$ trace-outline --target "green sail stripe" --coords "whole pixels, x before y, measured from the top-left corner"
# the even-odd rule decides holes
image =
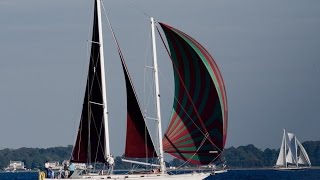
[[[178,122],[181,123],[179,125],[180,127],[183,126],[179,131],[177,127],[172,133],[172,134],[176,134],[173,136],[170,137],[173,138],[174,138],[182,132],[186,131],[187,128],[185,127],[181,121]],[[178,119],[180,120],[180,118]]]
[[[184,158],[186,159],[190,159],[194,160],[199,161],[199,159],[200,159],[198,155],[193,156],[193,154],[186,153],[182,153]],[[172,153],[177,157],[179,157],[181,155],[178,153]]]
[[[202,97],[202,100],[200,104],[200,108],[198,109],[198,113],[201,114],[205,107],[208,100],[209,92],[210,89],[208,88],[203,89],[205,90],[203,94],[204,94],[204,97]],[[198,71],[197,77],[199,78],[196,80],[197,84],[199,84],[205,82],[205,84],[210,84],[210,78],[207,77],[209,76],[206,76],[204,81],[200,79],[200,72]],[[193,107],[191,106],[189,106],[188,110],[188,114],[191,115],[193,111]],[[189,99],[187,95],[184,96],[184,97],[186,101],[182,102],[182,107],[179,108],[183,108],[183,104],[185,104],[185,102],[189,100]],[[191,61],[198,67],[199,67],[199,62],[195,61]],[[198,93],[196,95],[198,98],[200,87],[202,86],[198,85],[196,86],[198,89]],[[192,103],[196,102],[197,99],[193,96]],[[181,115],[185,114],[184,110],[180,110],[180,115]],[[201,69],[199,68],[195,68],[196,70]],[[175,107],[179,106],[178,105],[177,103]],[[192,55],[195,56],[195,54]],[[186,118],[188,119],[187,116]],[[187,79],[189,79],[188,77]]]
[[[198,109],[199,114],[203,112],[207,103],[207,102],[209,99],[208,100],[209,92],[210,88],[205,88],[203,92],[204,96],[203,97],[200,105]],[[205,76],[205,84],[210,84],[210,78],[209,80],[208,76]]]
[[[179,148],[180,151],[194,151],[198,150],[194,147],[188,147],[184,148]]]
[[[205,105],[206,107],[206,103],[208,99],[209,98],[207,98],[209,94],[209,88],[205,88],[204,96],[206,96],[202,99],[204,100],[202,101],[198,110],[199,114],[201,114],[204,109]],[[209,77],[205,76],[205,80],[206,84],[210,84],[210,79],[207,78]],[[206,63],[203,64],[206,64],[207,63],[206,67],[207,66],[211,64],[208,64],[207,61],[205,61]],[[203,59],[205,57],[201,54],[203,56],[199,56]],[[216,82],[213,84],[217,84],[217,80],[215,79]],[[185,104],[185,102],[184,100],[182,104]],[[202,82],[198,80],[197,80],[197,82]],[[180,111],[180,113],[184,113],[182,112]],[[199,49],[198,51],[200,51]],[[219,93],[218,91],[217,93]],[[212,78],[212,75],[211,76]]]
[[[177,115],[175,119],[173,120],[173,116],[174,117],[176,113],[174,109],[173,108],[173,112],[171,116],[171,122],[173,121],[173,124],[171,125],[169,130],[170,134],[167,135],[175,134],[178,129],[182,126],[183,126],[183,123],[181,121],[179,116]]]
[[[201,85],[201,78],[200,74],[201,74],[200,70],[200,66],[198,62],[194,62],[195,70],[195,80],[196,78],[195,85],[195,89],[194,96],[193,98],[198,101],[201,99],[198,99],[200,95]],[[201,109],[197,110],[200,111],[201,111]]]
[[[208,71],[210,74],[211,78],[213,81],[215,86],[218,93],[219,99],[221,101],[223,100],[222,95],[220,90],[221,88],[211,66],[205,57],[204,54],[202,54],[201,50],[191,41],[191,37],[189,37],[185,36],[185,34],[181,32],[174,29],[172,30],[176,33],[188,43],[197,53],[202,60],[202,61],[205,65],[206,66]],[[222,110],[223,112],[224,110],[224,106],[221,106]]]

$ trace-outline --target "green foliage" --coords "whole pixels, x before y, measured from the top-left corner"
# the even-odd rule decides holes
[[[7,166],[9,165],[10,160],[18,161],[22,161],[24,162],[26,167],[32,169],[36,168],[41,169],[44,167],[44,163],[47,161],[57,161],[61,162],[66,159],[70,159],[70,155],[72,150],[72,146],[68,146],[66,147],[54,147],[45,149],[39,148],[25,148],[25,147],[17,149],[6,149],[0,150],[0,169],[2,169]]]
[[[277,150],[266,148],[268,149],[262,150],[261,150],[257,148],[252,145],[248,145],[246,146],[241,146],[237,148],[232,147],[225,149],[224,154],[223,154],[226,160],[229,167],[240,168],[266,167],[271,167],[275,165],[278,156],[279,150],[278,148]],[[309,156],[312,166],[319,166],[320,164],[320,141],[309,141],[302,143],[305,149]]]
[[[33,169],[37,168],[43,170],[45,161],[57,161],[62,162],[63,160],[70,159],[71,152],[72,150],[72,146],[68,146],[66,147],[54,147],[45,149],[41,148],[30,148],[8,149],[8,148],[0,150],[0,169],[4,168],[9,165],[10,160],[20,161],[24,162],[27,168]],[[246,168],[267,167],[271,167],[275,165],[278,156],[279,150],[269,149],[262,150],[257,148],[253,145],[246,145],[248,146],[231,147],[224,150],[223,157],[226,161],[228,166],[232,168]],[[306,150],[313,166],[320,166],[320,141],[308,141],[303,143]],[[121,157],[115,157],[115,169],[131,169],[131,163],[121,162]],[[178,167],[182,165],[187,166],[192,166],[189,164],[177,159],[174,159],[166,164],[169,166],[174,166]],[[155,163],[154,160],[149,163]]]

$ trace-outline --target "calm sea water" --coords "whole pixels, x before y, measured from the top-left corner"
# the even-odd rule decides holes
[[[38,172],[12,172],[14,173],[8,172],[0,172],[0,180],[38,180],[39,178]]]
[[[206,178],[209,180],[244,180],[298,180],[320,180],[320,169],[307,169],[309,170],[295,171],[285,171],[263,170],[230,170],[226,173],[220,174]],[[0,173],[0,180],[38,180],[38,173],[36,172],[18,172],[14,173]]]
[[[310,169],[295,171],[278,171],[267,169],[269,170],[253,170],[249,169],[251,170],[228,170],[228,172],[209,177],[208,180],[210,179],[219,180],[320,180],[320,169]]]

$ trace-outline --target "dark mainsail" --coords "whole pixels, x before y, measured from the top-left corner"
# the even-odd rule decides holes
[[[219,70],[214,60],[204,47],[195,40],[186,34],[174,28],[162,23],[160,23],[166,37],[169,47],[173,67],[175,88],[174,101],[171,119],[163,140],[164,151],[180,159],[196,164],[202,165],[211,163],[219,157],[225,145],[227,129],[227,104],[226,93],[223,80]]]
[[[81,118],[76,141],[72,154],[71,161],[74,162],[84,163],[99,162],[104,163],[106,162],[105,155],[105,133],[104,118],[103,111],[104,113],[103,104],[104,104],[103,99],[101,83],[102,82],[101,71],[99,43],[98,21],[97,8],[97,1],[95,1],[94,6],[94,14],[93,25],[92,38],[90,58],[87,80],[85,95],[82,110]]]

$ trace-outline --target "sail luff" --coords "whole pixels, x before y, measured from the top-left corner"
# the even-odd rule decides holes
[[[290,147],[289,146],[288,151],[286,155],[286,163],[289,164],[287,163],[294,164],[295,164],[294,156]]]
[[[105,71],[104,60],[104,51],[103,36],[102,29],[101,10],[101,0],[96,0],[97,2],[97,10],[98,26],[99,38],[100,48],[99,46],[100,52],[100,57],[101,77],[102,94],[103,100],[103,108],[104,112],[103,115],[104,119],[105,141],[105,158],[108,158],[110,155],[109,133],[108,122],[108,113],[107,104],[106,85]]]
[[[286,147],[285,140],[285,129],[284,132],[281,145],[280,150],[276,164],[278,166],[286,166],[286,150],[285,145]]]
[[[143,117],[139,102],[128,70],[125,61],[124,57],[110,21],[107,16],[107,20],[115,43],[118,51],[119,58],[120,58],[123,71],[125,79],[126,90],[127,110],[127,120],[126,139],[125,152],[124,156],[131,158],[152,158],[157,157],[157,155],[149,131],[146,125],[145,118]]]
[[[287,157],[288,155],[288,160],[289,160],[288,162],[295,164],[297,167],[297,151],[296,138],[294,134],[292,133],[287,133],[288,138],[289,142],[288,140],[288,146],[289,150],[288,153]]]
[[[149,132],[144,119],[142,113],[132,82],[120,49],[117,43],[120,58],[123,70],[125,77],[127,96],[127,127],[126,140],[125,157],[136,158],[148,158],[157,157],[157,155]]]
[[[311,166],[311,162],[307,153],[305,149],[298,139],[297,138],[297,142],[298,146],[300,149],[299,161],[300,163],[305,165],[306,164],[309,166]]]
[[[157,157],[157,155],[149,132],[142,114],[140,106],[138,102],[137,97],[135,92],[128,72],[125,63],[123,59],[121,61],[125,77],[127,96],[127,127],[126,138],[125,157],[136,158],[148,158]]]
[[[105,111],[106,110],[104,105],[105,101],[103,96],[104,92],[102,87],[104,75],[102,76],[104,68],[100,67],[104,64],[101,64],[101,56],[100,35],[99,31],[102,31],[99,27],[99,0],[95,0],[94,3],[93,26],[92,33],[91,48],[86,86],[79,127],[77,136],[75,144],[73,150],[71,160],[72,162],[87,163],[106,162],[105,150],[106,148],[105,123],[104,119]]]
[[[295,155],[296,165],[298,168],[298,149],[296,136],[294,136],[294,140],[295,150]]]

